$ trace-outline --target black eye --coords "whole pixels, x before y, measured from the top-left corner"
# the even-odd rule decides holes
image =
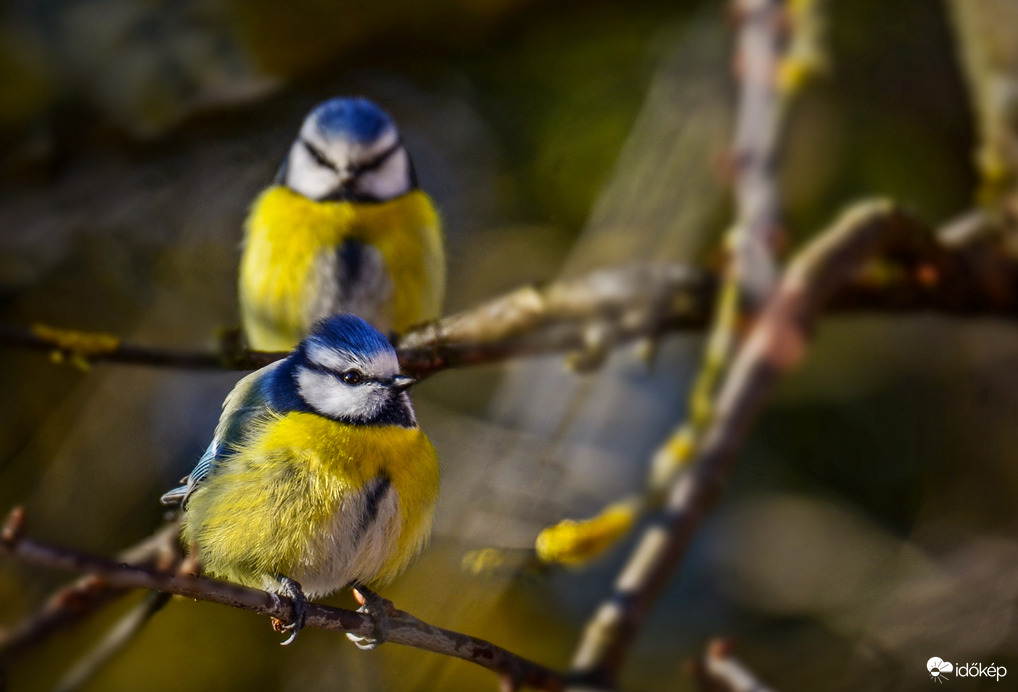
[[[356,370],[348,370],[341,374],[341,378],[343,382],[349,385],[358,385],[363,381],[363,377],[362,373]]]
[[[307,142],[302,140],[303,145],[308,152],[315,160],[318,165],[334,170],[336,170],[334,165],[316,148]]]

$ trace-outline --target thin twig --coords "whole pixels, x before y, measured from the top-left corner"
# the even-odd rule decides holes
[[[717,502],[733,468],[735,457],[750,425],[779,376],[801,361],[816,317],[836,290],[881,248],[913,245],[926,234],[925,228],[886,201],[861,203],[844,214],[833,226],[810,243],[791,264],[744,346],[740,350],[718,395],[715,413],[696,452],[694,466],[672,483],[664,512],[645,530],[616,583],[612,596],[601,605],[585,632],[573,662],[574,675],[596,684],[612,684],[640,627],[685,554],[702,521]]]
[[[693,662],[692,674],[702,692],[772,692],[771,689],[757,679],[748,668],[733,656],[730,642],[723,640],[715,640],[709,644],[705,655]]]
[[[737,0],[733,5],[738,30],[734,66],[740,87],[736,126],[732,142],[733,182],[737,216],[727,235],[732,258],[724,270],[714,310],[714,318],[697,376],[689,394],[688,416],[655,456],[643,505],[644,512],[656,505],[662,492],[690,461],[714,413],[716,394],[743,339],[745,326],[751,324],[773,289],[778,274],[775,248],[780,225],[780,203],[777,179],[780,145],[793,90],[780,90],[779,70],[789,41],[787,16],[779,0]]]
[[[583,355],[582,363],[597,363],[597,357],[620,345],[673,332],[704,330],[718,296],[718,278],[709,272],[679,265],[657,264],[610,268],[544,287],[526,287],[438,321],[422,325],[394,340],[403,369],[418,378],[449,368],[494,363],[518,357],[570,352]],[[977,222],[992,238],[967,235],[960,241],[946,239],[938,246],[925,243],[907,257],[884,257],[880,272],[857,276],[830,305],[839,312],[936,310],[961,315],[1014,315],[1018,308],[1018,259],[1002,244],[1000,223],[977,211],[962,217],[967,222]],[[180,368],[252,370],[287,355],[228,348],[216,352],[152,347],[123,342],[103,334],[50,329],[27,329],[0,325],[0,344],[51,353],[72,362],[122,364]],[[934,279],[920,271],[924,253],[957,255],[950,274]],[[80,342],[92,343],[98,340],[111,344],[105,349],[78,350]]]
[[[139,588],[179,595],[252,611],[286,621],[292,620],[293,608],[291,600],[279,595],[207,578],[173,573],[138,567],[43,545],[24,537],[24,511],[17,507],[10,515],[0,537],[0,552],[25,563],[92,575],[120,588],[131,589]],[[394,609],[389,613],[388,641],[466,660],[513,679],[526,686],[544,690],[562,690],[567,682],[562,675],[483,640],[428,624],[405,612]],[[306,626],[361,635],[372,635],[374,626],[370,617],[355,611],[311,603],[308,608]]]
[[[154,591],[148,593],[145,597],[112,627],[96,646],[77,662],[56,686],[53,692],[75,692],[86,685],[114,659],[140,632],[150,619],[164,607],[170,598],[169,594]]]
[[[732,152],[737,219],[730,233],[732,256],[731,276],[739,288],[739,298],[751,308],[762,305],[776,281],[777,269],[774,248],[780,222],[777,174],[779,148],[789,99],[779,89],[779,68],[788,39],[787,24],[781,0],[738,0],[734,5],[738,29],[735,61],[740,90]]]
[[[28,649],[47,640],[56,632],[73,626],[97,610],[126,593],[126,589],[90,574],[52,593],[43,607],[15,627],[0,633],[0,666],[14,659]],[[179,541],[179,522],[170,522],[149,537],[119,554],[117,559],[126,564],[141,566],[154,566],[166,570],[175,568],[181,556]]]
[[[616,346],[643,338],[654,338],[667,331],[702,329],[708,319],[714,288],[711,273],[678,265],[662,264],[636,264],[597,271],[581,277],[542,287],[526,287],[463,312],[418,327],[394,339],[404,373],[421,378],[447,368],[500,362],[512,357],[571,352],[583,354],[589,363]],[[123,342],[109,335],[55,329],[43,326],[27,329],[0,325],[0,344],[48,352],[61,359],[84,365],[101,362],[203,369],[253,370],[283,357],[287,354],[255,352],[229,346],[216,352],[154,348]]]
[[[107,334],[54,328],[42,324],[27,328],[0,324],[0,344],[50,353],[54,360],[85,366],[94,363],[110,362],[119,364],[206,370],[252,370],[263,366],[286,355],[257,352],[238,349],[233,353],[228,347],[217,351],[165,348],[129,343]]]

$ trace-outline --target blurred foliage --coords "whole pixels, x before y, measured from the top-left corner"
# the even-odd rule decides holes
[[[398,120],[422,179],[444,213],[451,257],[449,309],[458,309],[523,283],[637,257],[711,260],[728,214],[724,157],[731,113],[730,48],[722,2],[536,3],[519,0],[362,3],[164,0],[10,0],[0,19],[0,321],[97,330],[163,345],[213,345],[218,329],[234,324],[237,247],[246,207],[272,176],[306,109],[329,94],[361,93],[380,101]],[[782,387],[743,454],[732,486],[638,643],[624,685],[641,690],[690,689],[681,665],[710,635],[735,635],[741,657],[776,689],[925,689],[927,657],[1011,664],[1018,637],[1013,622],[1017,474],[1018,340],[1013,325],[927,316],[841,319],[824,324],[806,366]],[[428,621],[481,636],[549,665],[564,667],[583,622],[613,581],[626,548],[615,549],[585,571],[534,572],[512,561],[549,523],[591,513],[639,487],[652,451],[679,419],[700,344],[690,337],[667,339],[650,367],[623,351],[595,375],[561,374],[561,359],[440,374],[415,392],[420,418],[441,452],[444,476],[435,542],[386,596]],[[811,235],[844,203],[873,192],[895,197],[935,224],[970,205],[977,187],[975,122],[947,13],[927,0],[830,3],[830,76],[807,89],[790,125],[783,180],[791,245]],[[0,359],[0,507],[25,502],[33,536],[107,555],[151,533],[163,517],[157,496],[190,468],[206,444],[234,375],[103,367],[85,373],[7,348]],[[262,617],[175,599],[89,689],[474,689],[493,688],[493,676],[472,666],[396,646],[363,655],[334,634],[309,631],[285,651]],[[11,673],[12,690],[46,690],[127,605],[123,604],[25,657]],[[1,561],[0,623],[22,618],[67,577]],[[502,564],[481,574],[460,570],[464,554],[488,546],[504,549]]]

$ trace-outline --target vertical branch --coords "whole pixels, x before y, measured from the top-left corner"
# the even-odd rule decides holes
[[[737,218],[728,235],[732,255],[716,305],[715,322],[708,340],[701,369],[690,395],[689,418],[655,456],[652,466],[651,483],[654,494],[667,492],[668,487],[683,489],[689,478],[675,477],[696,454],[715,412],[714,393],[735,350],[742,306],[758,307],[769,296],[777,269],[772,250],[778,220],[777,184],[774,176],[777,166],[777,146],[784,107],[778,89],[778,68],[786,39],[780,0],[737,0],[734,16],[739,29],[733,66],[741,85],[732,151]],[[677,564],[681,549],[663,560],[663,569],[655,570],[647,564],[662,553],[673,529],[670,509],[660,522],[648,528],[616,584],[615,595],[603,604],[590,622],[573,659],[573,674],[600,684],[611,684],[615,680],[631,640]]]
[[[864,260],[887,244],[925,233],[923,228],[886,202],[870,202],[853,208],[803,250],[784,274],[782,281],[763,311],[748,340],[739,351],[717,397],[716,411],[696,450],[694,467],[670,486],[665,510],[644,532],[616,582],[613,594],[604,601],[587,627],[573,661],[573,675],[597,685],[612,685],[644,620],[677,569],[705,517],[716,504],[733,469],[736,454],[761,405],[781,375],[802,360],[816,316],[835,290],[857,271]]]
[[[667,497],[666,509],[658,521],[647,528],[616,584],[614,595],[603,604],[589,624],[573,659],[574,675],[599,684],[613,684],[634,637],[678,565],[704,516],[715,504],[733,463],[735,452],[765,393],[780,370],[758,353],[760,333],[766,325],[754,325],[748,344],[741,346],[741,330],[754,322],[765,305],[770,312],[777,275],[775,251],[780,203],[777,175],[781,135],[791,97],[798,91],[806,71],[785,69],[787,62],[818,53],[819,0],[799,0],[791,12],[778,0],[738,0],[734,10],[738,29],[734,67],[741,84],[732,155],[737,216],[728,236],[732,256],[724,280],[700,373],[691,393],[689,418],[657,453],[652,463],[651,494]],[[784,329],[780,336],[791,341],[785,349],[795,351],[796,330]],[[693,459],[698,463],[689,474],[680,473]],[[789,41],[790,29],[798,34]]]
[[[779,69],[787,36],[784,10],[779,0],[739,0],[734,7],[738,26],[734,69],[741,85],[732,152],[734,171],[734,192],[737,216],[729,237],[732,256],[730,276],[738,286],[740,295],[754,306],[762,305],[777,278],[773,249],[779,223],[778,183],[776,174],[779,142],[786,102],[779,90]]]
[[[752,321],[771,293],[778,273],[775,251],[781,223],[778,172],[781,137],[792,97],[799,91],[810,63],[800,56],[818,53],[815,15],[818,0],[806,0],[797,4],[797,13],[793,16],[779,0],[736,0],[734,15],[738,30],[733,67],[740,86],[736,124],[731,152],[736,218],[727,235],[731,257],[718,298],[713,327],[708,337],[703,363],[690,393],[689,418],[660,450],[654,460],[650,484],[658,493],[664,490],[691,457],[713,413],[715,394],[740,343],[740,330]]]

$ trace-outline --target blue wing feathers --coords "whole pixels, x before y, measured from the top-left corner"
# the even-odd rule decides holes
[[[187,478],[185,485],[170,490],[161,497],[161,503],[169,505],[184,504],[190,496],[215,470],[219,462],[232,453],[237,445],[242,443],[243,432],[254,418],[270,414],[271,410],[262,388],[263,381],[282,361],[277,362],[245,377],[234,388],[224,402],[224,409],[218,424],[212,441]]]

